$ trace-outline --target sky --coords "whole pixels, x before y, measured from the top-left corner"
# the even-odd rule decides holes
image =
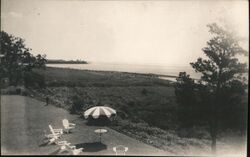
[[[234,30],[246,40],[241,45],[248,50],[248,45],[249,35],[248,30],[249,26],[248,15],[248,0],[181,0],[177,1],[169,0],[146,1],[140,0],[114,0],[110,1],[68,0],[1,0],[1,29],[15,36],[25,39],[26,46],[32,49],[31,53],[36,54],[46,54],[48,59],[80,59],[92,62],[106,62],[125,63],[148,64],[181,65],[187,65],[203,55],[202,49],[211,36],[206,25],[215,22],[222,26]]]

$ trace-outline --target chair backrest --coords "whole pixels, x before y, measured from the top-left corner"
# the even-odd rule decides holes
[[[126,155],[124,154],[128,151],[128,147],[126,147],[122,145],[117,145],[119,146],[113,147],[113,151],[117,154],[115,155]]]
[[[49,125],[50,130],[53,135],[55,135],[55,133],[51,125]]]
[[[64,127],[67,128],[69,127],[69,121],[67,119],[63,119],[62,122]]]

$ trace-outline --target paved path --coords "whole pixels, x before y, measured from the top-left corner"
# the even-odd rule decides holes
[[[76,115],[70,115],[66,110],[50,105],[45,107],[45,103],[39,101],[28,97],[18,96],[2,96],[1,109],[1,153],[5,155],[10,154],[25,154],[23,155],[31,154],[52,155],[58,153],[58,145],[44,145],[43,140],[45,132],[49,133],[48,125],[51,124],[55,128],[62,128],[62,119],[67,118],[71,122],[76,124],[76,129],[72,131],[72,133],[63,135],[62,140],[66,140],[74,145],[86,147],[85,148],[81,155],[115,155],[112,148],[117,145],[126,145],[129,149],[126,155],[171,155],[168,153],[143,143],[127,136],[109,128],[105,128],[109,131],[102,136],[102,148],[100,145],[96,145],[99,139],[98,136],[93,132],[97,127],[85,125],[85,121]]]

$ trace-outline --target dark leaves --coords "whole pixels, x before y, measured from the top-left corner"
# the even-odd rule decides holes
[[[213,125],[215,120],[219,121],[221,124],[227,122],[227,116],[230,115],[236,122],[241,123],[235,119],[241,119],[244,114],[241,108],[242,104],[241,100],[245,93],[246,85],[246,78],[244,78],[248,71],[246,64],[239,61],[236,55],[248,55],[247,51],[240,47],[238,40],[232,32],[225,31],[225,30],[214,23],[208,26],[210,31],[214,36],[207,42],[207,46],[202,49],[206,56],[206,59],[198,58],[196,62],[190,63],[197,73],[198,72],[202,74],[201,79],[198,83],[191,79],[189,75],[184,72],[180,72],[175,88],[175,92],[178,104],[181,106],[181,114],[180,116],[183,123],[197,125],[202,123],[197,123],[198,121],[209,122]],[[232,124],[231,127],[236,125]]]
[[[0,67],[1,73],[1,77],[8,77],[10,82],[10,84],[17,85],[20,81],[21,83],[24,76],[24,72],[30,72],[34,67],[38,68],[45,67],[45,65],[46,61],[45,56],[38,55],[40,56],[38,57],[33,56],[30,52],[31,49],[27,48],[25,44],[24,43],[24,39],[17,37],[15,37],[3,31],[1,31],[0,41],[1,43],[1,63]]]

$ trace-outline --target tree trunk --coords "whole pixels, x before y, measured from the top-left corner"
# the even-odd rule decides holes
[[[210,128],[211,142],[211,150],[213,154],[216,154],[216,146],[217,134],[217,130],[216,121],[212,122],[212,125],[210,127],[212,128]]]
[[[218,125],[218,111],[217,113],[218,106],[215,105],[219,105],[217,103],[213,103],[213,104],[210,122],[210,128],[211,144],[211,150],[213,154],[216,154],[216,143],[217,139]]]
[[[216,137],[212,137],[211,149],[213,154],[216,154]]]
[[[216,145],[217,135],[218,115],[217,117],[218,111],[217,113],[218,106],[216,105],[219,105],[217,99],[212,105],[212,109],[210,121],[210,128],[211,144],[211,150],[213,154],[216,154]]]
[[[220,107],[221,103],[220,105],[220,95],[221,85],[221,81],[220,81],[222,69],[220,67],[219,72],[219,73],[217,85],[215,93],[215,100],[213,104],[212,102],[212,110],[211,115],[212,115],[210,123],[210,133],[212,142],[211,143],[211,149],[213,154],[216,154],[216,142],[217,138],[218,124],[218,111]]]

